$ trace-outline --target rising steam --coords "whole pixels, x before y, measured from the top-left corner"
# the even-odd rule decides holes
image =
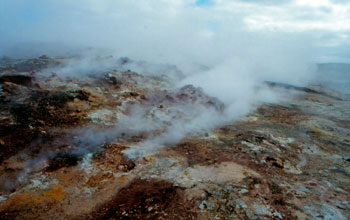
[[[129,157],[137,158],[165,146],[171,146],[189,135],[199,135],[242,117],[262,102],[274,102],[280,99],[279,95],[265,85],[264,81],[273,81],[293,83],[300,85],[306,85],[313,76],[313,56],[312,37],[303,33],[268,30],[252,30],[246,25],[245,16],[250,13],[249,4],[238,3],[239,8],[228,11],[221,7],[219,3],[200,6],[194,1],[139,1],[85,0],[71,1],[39,0],[32,2],[21,0],[6,0],[1,3],[4,7],[0,17],[2,24],[0,42],[1,49],[0,55],[19,57],[37,56],[44,53],[52,57],[73,57],[68,64],[48,70],[43,74],[53,72],[63,78],[100,77],[113,70],[122,71],[131,70],[147,76],[167,76],[169,81],[166,87],[154,91],[150,90],[146,101],[129,106],[129,113],[117,120],[115,125],[110,128],[97,132],[89,128],[80,129],[78,147],[73,153],[80,155],[93,151],[103,143],[127,136],[141,135],[147,133],[148,137],[130,147],[126,152]],[[127,56],[137,61],[121,63],[119,57]],[[14,14],[21,14],[20,18],[14,18]],[[96,59],[96,57],[109,57],[105,59]],[[42,158],[52,157],[45,154]]]

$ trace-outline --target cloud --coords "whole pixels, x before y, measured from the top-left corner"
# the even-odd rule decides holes
[[[200,130],[207,131],[229,121],[242,117],[262,102],[272,102],[279,99],[277,94],[262,85],[265,80],[305,85],[313,78],[312,61],[349,61],[349,4],[325,0],[315,1],[273,1],[181,0],[150,0],[146,1],[134,0],[41,0],[0,0],[0,55],[7,55],[19,57],[34,56],[44,53],[50,56],[65,56],[80,52],[88,57],[76,63],[72,63],[60,70],[54,70],[61,75],[76,76],[99,73],[114,67],[115,62],[95,63],[91,56],[108,53],[117,56],[127,56],[137,60],[147,60],[129,68],[140,70],[155,70],[161,74],[170,72],[163,66],[148,66],[149,63],[174,64],[183,71],[183,78],[172,90],[177,91],[178,87],[190,84],[203,89],[205,93],[222,101],[226,107],[225,112],[209,111],[195,103],[191,105],[179,104],[169,109],[177,114],[164,113],[156,107],[164,103],[156,103],[148,108],[141,106],[111,129],[100,133],[82,131],[81,140],[87,140],[85,148],[79,146],[79,150],[92,151],[103,142],[112,140],[125,132],[138,135],[143,132],[157,132],[165,126],[165,131],[158,136],[147,139],[139,144],[144,152],[131,148],[129,154],[145,153],[171,143],[175,143],[193,132]],[[149,112],[167,116],[160,120],[149,117]]]
[[[269,0],[237,0],[239,1],[247,3],[266,5],[282,5],[287,4],[292,2],[292,0],[281,0],[277,1]]]
[[[330,0],[331,2],[339,4],[345,4],[349,5],[350,3],[348,0]]]
[[[9,45],[17,45],[16,50],[27,48],[30,43],[45,45],[55,43],[68,48],[89,47],[107,48],[116,51],[119,55],[131,56],[136,58],[163,59],[175,61],[191,59],[195,62],[210,62],[202,57],[208,57],[213,49],[220,53],[224,51],[236,49],[231,44],[235,41],[239,42],[248,34],[261,36],[273,31],[276,35],[287,33],[294,35],[302,35],[316,46],[324,42],[327,44],[337,42],[336,48],[345,42],[341,36],[347,36],[350,31],[350,22],[349,17],[350,5],[344,1],[331,1],[327,0],[313,1],[288,0],[278,1],[235,1],[213,0],[188,1],[182,0],[174,1],[164,0],[158,1],[152,0],[148,1],[124,0],[117,1],[107,0],[78,0],[74,1],[40,0],[33,2],[22,0],[3,0],[0,4],[0,33],[0,45],[3,49],[0,55],[15,51]],[[214,44],[223,40],[228,42],[224,47],[213,48]],[[319,41],[321,31],[323,36],[333,36],[326,42],[324,37]],[[217,59],[218,53],[214,53],[213,60]],[[312,34],[316,30],[318,34]]]
[[[196,6],[213,6],[214,4],[215,3],[211,0],[197,0],[195,3]]]

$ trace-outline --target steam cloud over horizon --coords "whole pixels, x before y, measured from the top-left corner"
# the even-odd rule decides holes
[[[63,55],[73,51],[86,52],[86,48],[94,48],[120,56],[127,56],[148,61],[153,60],[175,64],[187,62],[211,65],[218,64],[227,57],[238,56],[248,53],[252,56],[264,53],[264,51],[251,51],[251,48],[261,47],[263,50],[281,46],[298,47],[298,55],[308,52],[305,57],[317,62],[348,62],[350,41],[350,2],[335,0],[326,0],[314,1],[310,0],[262,1],[185,0],[173,1],[165,0],[157,1],[153,0],[147,1],[79,0],[75,1],[39,0],[35,1],[15,0],[3,0],[0,4],[0,44],[1,48],[0,55],[23,57],[37,55],[44,53],[52,56]],[[287,54],[287,50],[284,54],[278,54],[274,57]]]
[[[113,55],[115,57],[129,57],[140,62],[127,67],[137,72],[170,75],[174,70],[171,65],[176,65],[181,75],[175,80],[171,92],[190,84],[203,89],[204,93],[216,98],[225,104],[225,110],[220,112],[199,107],[195,104],[186,105],[182,104],[172,106],[172,110],[184,116],[169,125],[172,115],[156,123],[142,116],[153,110],[137,105],[131,115],[126,118],[125,129],[143,121],[147,126],[142,131],[157,130],[160,125],[166,124],[166,131],[139,144],[145,148],[165,145],[169,142],[179,141],[187,135],[199,129],[212,129],[230,120],[235,120],[253,110],[256,105],[263,102],[277,102],[281,96],[263,85],[264,80],[301,85],[307,85],[314,77],[315,62],[350,61],[343,55],[349,53],[343,48],[349,48],[350,24],[347,12],[350,8],[350,4],[342,1],[323,0],[316,3],[310,0],[280,1],[276,4],[271,1],[227,1],[219,0],[207,1],[181,0],[177,1],[163,0],[138,1],[134,0],[76,0],[39,0],[30,2],[23,0],[2,0],[0,10],[0,43],[1,49],[0,56],[21,57],[37,56],[44,53],[52,57],[80,55],[82,58],[54,71],[61,77],[78,77],[108,70],[118,64],[113,60],[103,60],[99,62],[90,62],[97,56]],[[118,128],[113,128],[110,132],[112,136],[119,132]],[[140,119],[135,123],[130,119]]]

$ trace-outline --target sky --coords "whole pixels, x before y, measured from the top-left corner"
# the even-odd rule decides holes
[[[0,55],[12,53],[19,56],[34,50],[59,51],[64,48],[79,47],[91,47],[109,49],[119,53],[140,58],[151,57],[156,60],[166,56],[168,61],[173,60],[194,58],[194,62],[208,61],[202,58],[212,53],[212,62],[228,55],[230,50],[244,50],[237,45],[257,47],[264,45],[269,46],[272,42],[279,42],[285,46],[289,43],[294,46],[307,48],[312,51],[312,59],[317,62],[350,62],[350,1],[343,0],[211,0],[76,0],[1,0],[0,5]],[[278,43],[272,47],[277,47]]]

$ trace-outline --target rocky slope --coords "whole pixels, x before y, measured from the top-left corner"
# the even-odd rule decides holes
[[[102,73],[73,77],[63,76],[54,72],[67,63],[70,59],[52,59],[44,56],[37,59],[23,60],[2,59],[0,70],[0,219],[330,219],[350,219],[350,102],[336,93],[328,93],[315,88],[302,88],[273,83],[266,83],[287,97],[293,91],[296,95],[277,104],[265,103],[244,118],[213,128],[194,130],[184,126],[204,110],[220,114],[225,107],[220,101],[207,95],[199,88],[188,86],[176,88],[170,75],[145,75],[130,71],[124,67],[132,62],[124,58],[117,62],[115,69],[111,68]],[[186,132],[171,132],[175,127]],[[175,67],[171,67],[173,72],[178,73]]]

